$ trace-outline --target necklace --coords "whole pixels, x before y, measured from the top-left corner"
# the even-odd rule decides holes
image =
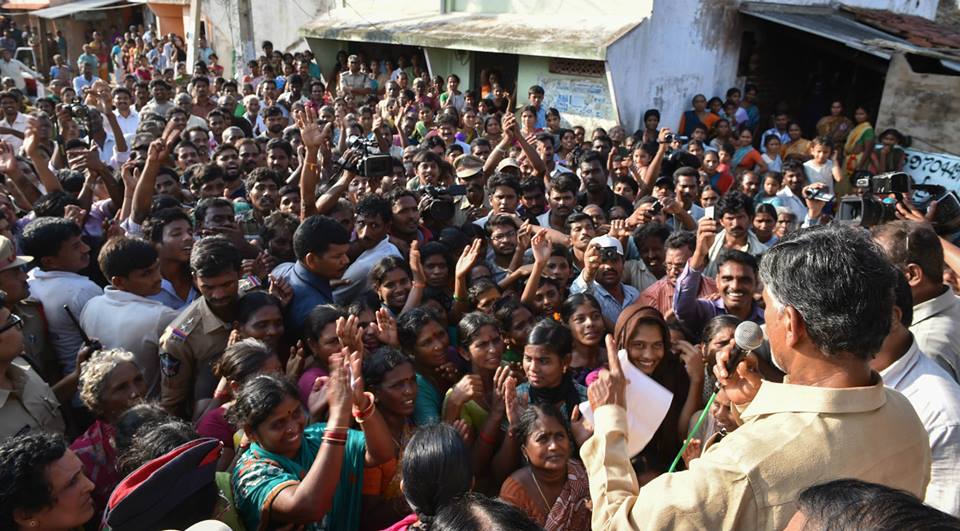
[[[530,472],[537,490],[541,497],[544,503],[547,513],[549,513],[551,509],[551,506],[547,500],[540,486],[535,473],[531,466]]]

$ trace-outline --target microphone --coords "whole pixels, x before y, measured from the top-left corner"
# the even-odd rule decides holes
[[[727,362],[725,368],[728,374],[733,374],[737,366],[747,354],[757,349],[762,345],[764,337],[762,329],[758,324],[751,321],[744,321],[737,326],[734,333],[734,341],[735,345]]]

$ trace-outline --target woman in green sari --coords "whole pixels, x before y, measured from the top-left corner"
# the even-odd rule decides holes
[[[361,491],[364,465],[375,466],[393,457],[392,442],[383,419],[376,410],[370,393],[364,393],[361,372],[362,354],[356,350],[350,352],[346,349],[330,357],[331,373],[326,384],[318,377],[308,400],[311,417],[326,407],[329,412],[328,421],[308,425],[297,387],[286,379],[273,375],[259,375],[245,384],[229,413],[232,423],[242,427],[251,444],[239,459],[234,469],[233,486],[236,507],[248,531],[272,529],[289,525],[309,531],[358,529],[361,515]],[[363,431],[350,429],[351,408]]]
[[[849,179],[856,171],[866,169],[870,161],[870,157],[876,136],[875,132],[869,121],[869,115],[865,107],[859,106],[855,109],[854,116],[855,125],[847,137],[844,145],[843,156],[845,174]]]

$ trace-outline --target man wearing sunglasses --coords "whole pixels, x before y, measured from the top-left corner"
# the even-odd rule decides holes
[[[11,240],[0,235],[0,290],[7,294],[4,306],[23,321],[23,356],[44,380],[51,384],[59,380],[61,376],[60,368],[49,338],[42,305],[30,295],[26,269],[33,257],[17,256],[15,246]]]
[[[23,320],[5,306],[6,293],[0,291],[0,439],[23,434],[35,429],[63,434],[65,425],[59,409],[60,403],[52,390],[21,356],[23,352]],[[74,381],[73,390],[77,387]]]

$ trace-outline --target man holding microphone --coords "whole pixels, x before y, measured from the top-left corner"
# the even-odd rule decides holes
[[[877,246],[864,233],[845,226],[831,225],[806,230],[766,252],[760,270],[764,288],[766,330],[775,363],[787,374],[783,384],[760,380],[755,355],[749,354],[730,374],[724,369],[734,345],[719,351],[715,372],[719,382],[739,411],[743,424],[691,464],[689,470],[661,475],[640,489],[631,467],[626,442],[625,382],[612,340],[608,337],[609,366],[589,388],[589,399],[595,414],[595,434],[582,446],[581,455],[588,471],[593,509],[593,529],[782,529],[794,514],[799,492],[812,485],[840,478],[854,478],[902,489],[922,498],[930,475],[930,452],[926,433],[911,405],[900,393],[887,389],[868,365],[889,331],[894,303],[895,271]]]

